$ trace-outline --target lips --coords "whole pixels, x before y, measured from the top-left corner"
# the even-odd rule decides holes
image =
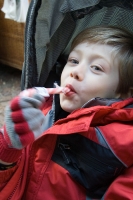
[[[76,92],[72,85],[71,84],[67,84],[65,87],[69,88],[71,90],[66,94],[69,95],[75,93],[76,93]]]

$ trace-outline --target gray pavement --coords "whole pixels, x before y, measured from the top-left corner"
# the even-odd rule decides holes
[[[0,64],[0,127],[2,127],[4,123],[4,114],[5,108],[6,106],[9,102],[14,96],[18,95],[21,90],[20,88],[21,74],[21,70],[20,70]]]

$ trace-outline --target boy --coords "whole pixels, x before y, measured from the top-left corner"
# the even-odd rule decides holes
[[[133,101],[132,94],[133,80],[132,76],[133,72],[133,36],[126,31],[115,27],[91,27],[78,35],[73,41],[68,59],[61,76],[61,86],[69,88],[69,93],[60,93],[60,104],[56,95],[53,101],[47,92],[45,98],[34,89],[30,89],[23,92],[17,97],[12,100],[9,106],[6,110],[5,119],[5,125],[0,134],[0,156],[1,162],[0,189],[1,187],[0,199],[10,199],[63,200],[110,199],[133,199],[133,136],[133,127],[132,123],[133,115]]]

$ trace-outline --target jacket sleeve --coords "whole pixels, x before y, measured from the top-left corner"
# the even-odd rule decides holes
[[[22,153],[22,150],[17,149],[13,148],[9,148],[8,144],[7,143],[4,138],[3,133],[4,133],[4,129],[0,129],[0,160],[4,161],[5,162],[10,163],[17,162]]]
[[[26,183],[27,175],[28,171],[29,155],[30,146],[29,146],[21,151],[21,157],[16,151],[16,155],[17,155],[15,158],[15,152],[13,152],[12,153],[13,149],[10,154],[10,152],[8,148],[5,148],[7,147],[3,145],[2,148],[3,148],[2,153],[2,155],[9,157],[8,154],[12,155],[10,156],[16,160],[17,158],[18,160],[15,166],[6,170],[4,170],[0,171],[0,199],[6,199],[10,198],[11,200],[16,199],[21,199],[24,192],[25,187]],[[0,134],[0,143],[2,137],[0,132]],[[2,158],[7,161],[9,160]]]
[[[124,174],[122,174],[115,179],[106,192],[103,198],[102,199],[106,200],[110,199],[111,200],[115,200],[119,199],[124,200],[132,200],[133,198],[133,164],[131,167],[126,169],[123,173]]]

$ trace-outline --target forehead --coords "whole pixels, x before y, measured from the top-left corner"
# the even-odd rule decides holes
[[[74,47],[74,49],[70,52],[79,52],[86,51],[86,53],[90,53],[91,51],[91,54],[95,54],[102,55],[102,56],[106,53],[104,52],[108,52],[110,55],[110,56],[116,53],[116,52],[115,48],[107,44],[94,43],[84,42],[82,43],[81,43]]]

